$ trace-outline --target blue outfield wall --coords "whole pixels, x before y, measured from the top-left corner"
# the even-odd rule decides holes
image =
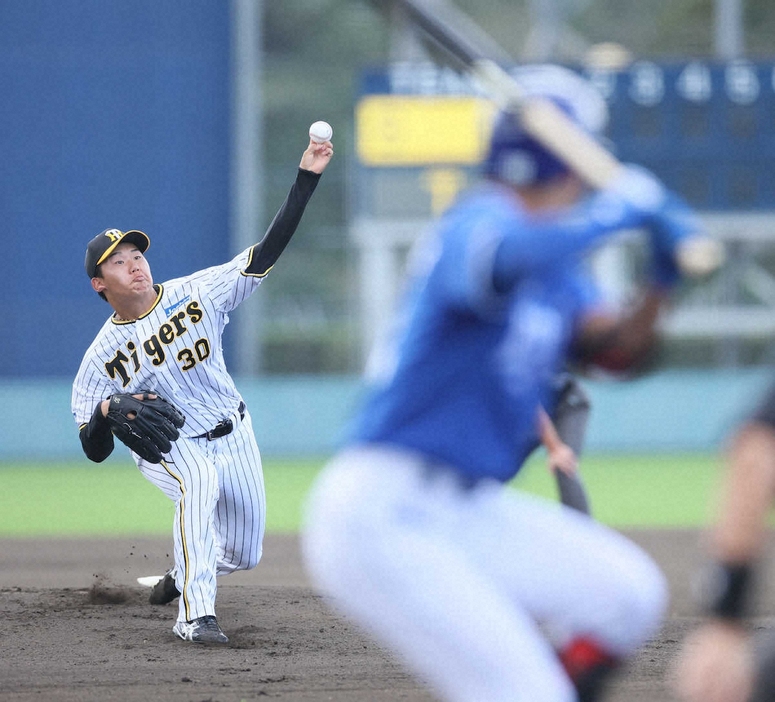
[[[771,373],[765,370],[711,372],[663,372],[628,382],[584,381],[593,402],[587,445],[590,452],[711,452],[719,450],[732,429],[759,400],[771,381]],[[281,378],[238,379],[237,383],[250,409],[259,445],[265,457],[323,457],[335,450],[351,412],[356,405],[362,389],[359,378],[348,376],[293,376]],[[0,386],[0,460],[84,460],[70,410],[70,380],[1,380]]]
[[[153,275],[160,282],[226,261],[231,256],[229,242],[231,104],[230,3],[207,0],[1,0],[0,7],[0,228],[4,245],[0,265],[0,322],[0,377],[56,378],[76,373],[82,356],[107,314],[107,305],[94,294],[83,267],[87,242],[106,228],[140,229],[150,234]]]

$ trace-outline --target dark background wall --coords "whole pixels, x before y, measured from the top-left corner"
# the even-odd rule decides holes
[[[0,238],[0,376],[73,376],[82,355],[111,309],[92,291],[82,265],[87,241],[107,227],[143,229],[153,240],[148,254],[155,280],[160,282],[228,259],[229,129],[229,3],[204,0],[133,0],[129,3],[100,0],[2,0],[0,7]]]

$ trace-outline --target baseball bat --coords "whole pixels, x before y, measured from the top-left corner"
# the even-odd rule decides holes
[[[527,96],[510,74],[489,56],[473,38],[474,33],[452,21],[449,12],[445,13],[442,7],[427,0],[396,0],[406,13],[411,22],[424,33],[434,46],[440,49],[474,78],[501,109],[515,113],[526,131],[568,166],[591,187],[601,189],[611,184],[624,168],[615,157],[569,118],[555,103],[550,100]],[[723,249],[718,241],[704,236],[695,236],[678,245],[676,259],[681,271],[690,276],[704,276],[717,269],[724,260]]]

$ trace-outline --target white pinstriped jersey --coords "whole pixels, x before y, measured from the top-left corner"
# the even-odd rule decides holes
[[[255,291],[263,277],[244,273],[252,250],[247,249],[228,262],[156,286],[159,295],[152,309],[137,321],[116,321],[114,314],[107,320],[86,352],[73,385],[72,412],[78,426],[88,423],[98,403],[114,393],[149,390],[164,396],[186,415],[186,423],[180,435],[192,437],[207,431],[238,409],[241,397],[227,371],[223,355],[221,336],[228,319],[228,313]]]
[[[179,594],[178,623],[215,615],[217,576],[254,568],[261,559],[266,510],[261,458],[248,409],[240,410],[241,397],[225,366],[221,339],[230,311],[253,293],[291,240],[321,175],[299,168],[293,185],[262,239],[228,262],[155,286],[157,296],[150,310],[137,320],[123,321],[111,316],[103,325],[84,357],[73,384],[72,409],[85,455],[95,463],[104,460],[115,447],[110,423],[97,410],[101,402],[113,394],[151,391],[164,397],[186,414],[186,424],[159,464],[132,454],[140,472],[176,504],[173,526],[174,564],[169,573]]]

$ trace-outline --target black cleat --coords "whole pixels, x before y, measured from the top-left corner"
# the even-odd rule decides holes
[[[207,615],[188,622],[177,622],[173,628],[173,632],[181,639],[185,641],[190,641],[198,643],[217,644],[225,644],[229,642],[228,638],[223,632],[218,624],[215,616],[211,615]]]
[[[153,605],[164,605],[169,603],[180,596],[180,593],[176,586],[174,578],[168,571],[161,580],[153,587],[148,601]]]

